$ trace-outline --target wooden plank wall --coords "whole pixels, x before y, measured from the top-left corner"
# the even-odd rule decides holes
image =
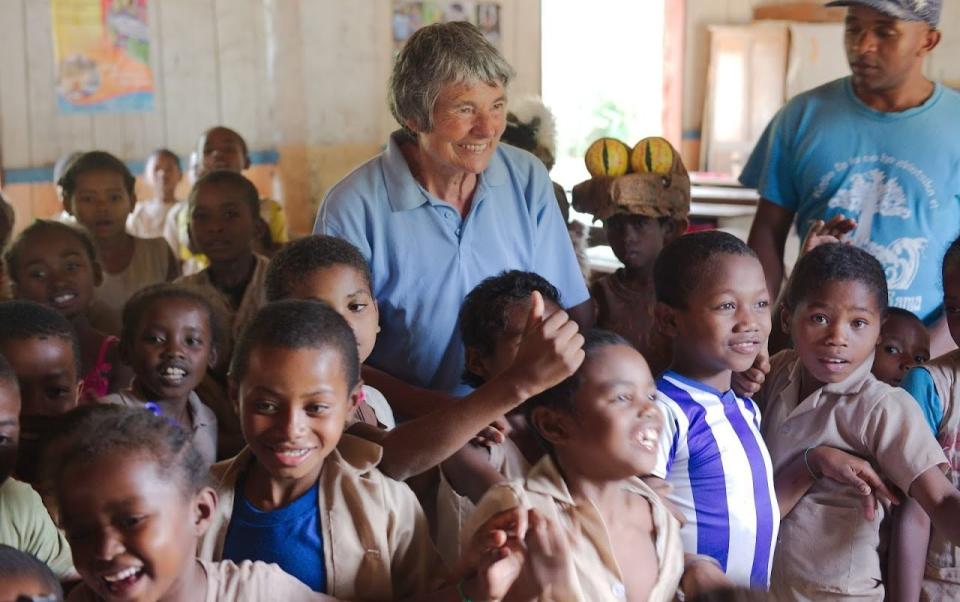
[[[61,115],[55,105],[53,47],[48,0],[0,0],[0,22],[5,25],[0,41],[0,166],[5,170],[49,167],[62,153],[99,147],[130,161],[142,161],[153,148],[165,146],[180,154],[185,161],[200,131],[219,122],[241,131],[252,150],[278,150],[279,164],[258,166],[250,174],[262,193],[282,198],[294,233],[304,233],[310,230],[316,205],[326,190],[349,170],[378,151],[395,125],[386,108],[386,86],[392,61],[391,0],[150,0],[151,61],[156,81],[155,109],[147,113],[88,115]],[[540,0],[501,0],[502,52],[519,73],[513,91],[519,95],[540,92]],[[51,183],[9,185],[3,189],[17,209],[19,226],[58,211]]]
[[[699,142],[708,60],[709,40],[707,32],[707,26],[721,24],[742,24],[751,22],[754,7],[758,5],[794,2],[798,0],[685,0],[686,21],[683,90],[683,155],[689,166],[696,166],[699,155]],[[960,63],[955,58],[960,55],[960,2],[946,1],[944,7],[940,27],[943,33],[941,45],[929,59],[926,70],[930,77],[960,86]],[[823,0],[808,0],[822,4]],[[843,56],[837,60],[846,60]]]

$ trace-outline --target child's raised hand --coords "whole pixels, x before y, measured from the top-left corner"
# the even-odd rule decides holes
[[[511,598],[520,600],[543,599],[556,601],[575,600],[576,596],[566,590],[564,585],[572,581],[571,543],[568,535],[560,525],[535,510],[531,509],[528,514],[528,528],[523,539],[525,550],[525,556],[521,572],[510,592]]]
[[[887,486],[866,460],[835,448],[821,446],[809,450],[807,458],[809,470],[815,474],[855,488],[860,493],[865,518],[871,521],[875,520],[878,497],[884,499],[893,504],[899,504],[899,499]]]
[[[523,335],[515,358],[507,372],[520,386],[525,398],[531,397],[561,382],[575,372],[584,361],[583,338],[579,331],[579,326],[563,311],[559,311],[544,319],[544,301],[540,292],[534,291],[531,296],[531,308]]]
[[[732,374],[732,387],[735,393],[740,397],[751,398],[760,391],[770,370],[769,353],[764,349],[757,357],[753,365],[747,371]]]
[[[828,221],[817,220],[812,223],[804,240],[801,247],[800,255],[805,254],[818,246],[825,244],[841,242],[842,237],[856,228],[858,222],[842,215],[836,215]]]
[[[524,555],[521,542],[527,531],[528,515],[526,509],[515,507],[494,515],[485,522],[474,534],[460,561],[461,574],[475,574],[471,579],[473,587],[470,598],[478,600],[498,600],[504,598],[518,578],[524,563]]]
[[[500,417],[485,428],[473,438],[472,443],[486,447],[502,444],[505,440],[512,430],[506,417]]]

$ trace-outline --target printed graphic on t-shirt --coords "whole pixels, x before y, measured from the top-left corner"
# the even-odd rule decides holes
[[[931,211],[939,206],[933,181],[913,162],[883,153],[856,156],[835,164],[834,169],[823,176],[814,192],[814,198],[819,201],[836,183],[836,178],[842,178],[842,182],[827,203],[827,218],[840,213],[857,220],[858,226],[850,237],[853,243],[874,255],[883,264],[888,284],[890,305],[914,312],[921,311],[923,300],[922,295],[903,294],[912,288],[920,269],[922,254],[930,240],[926,237],[891,237],[891,232],[910,231],[910,222],[917,219],[914,209],[920,203],[927,205]],[[895,224],[888,223],[883,228],[884,220],[897,220]]]

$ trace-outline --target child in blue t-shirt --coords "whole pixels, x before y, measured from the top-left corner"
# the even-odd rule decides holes
[[[960,599],[960,547],[955,546],[941,533],[930,530],[930,519],[917,502],[908,499],[899,510],[891,546],[890,569],[892,599],[918,599],[923,591],[924,599]],[[916,399],[947,457],[947,476],[954,485],[960,488],[960,406],[957,402],[960,377],[960,350],[954,350],[923,365],[911,369],[899,384]],[[960,345],[960,238],[952,242],[944,256],[942,264],[943,299],[946,318],[952,338]],[[917,551],[927,548],[926,556]]]

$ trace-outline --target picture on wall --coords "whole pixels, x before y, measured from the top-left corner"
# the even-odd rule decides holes
[[[421,27],[440,22],[468,21],[478,26],[491,43],[499,47],[501,38],[500,23],[500,6],[498,2],[452,1],[422,1],[394,0],[392,19],[392,30],[394,51],[398,51],[409,37]]]
[[[64,113],[118,112],[151,111],[154,104],[154,78],[149,62],[150,50],[147,15],[147,0],[51,0],[51,10],[58,109]]]

